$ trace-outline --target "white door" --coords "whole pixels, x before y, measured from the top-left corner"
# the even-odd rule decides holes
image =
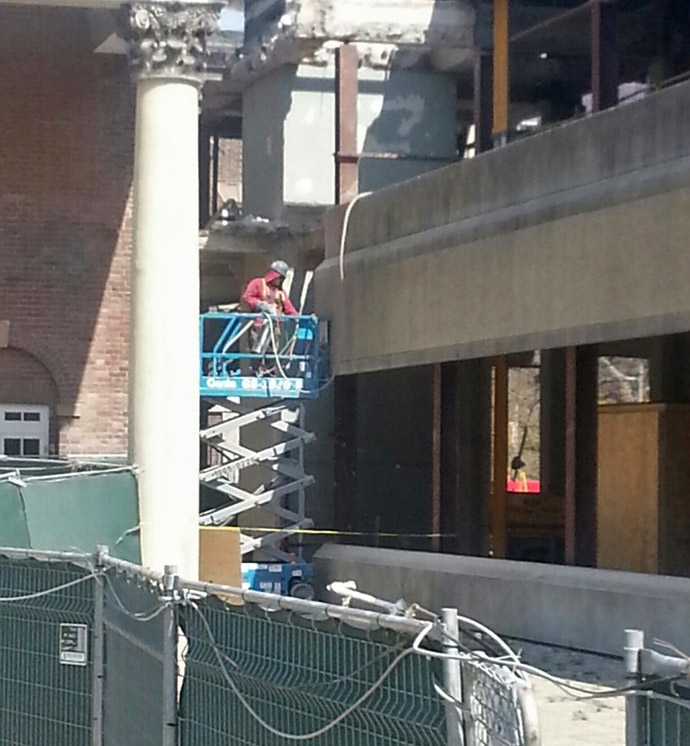
[[[22,458],[31,457],[44,457],[48,456],[49,432],[49,407],[41,405],[24,405],[0,404],[0,454],[10,457]]]

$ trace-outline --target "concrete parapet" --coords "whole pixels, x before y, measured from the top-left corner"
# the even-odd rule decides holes
[[[650,639],[662,638],[685,650],[690,649],[690,579],[459,556],[350,546],[326,545],[315,554],[317,581],[321,589],[332,580],[356,580],[359,590],[390,600],[401,598],[438,612],[444,606],[456,606],[461,614],[477,619],[503,635],[610,655],[622,655],[625,628],[643,629]]]
[[[392,186],[363,199],[351,210],[341,279],[339,259],[342,207],[330,212],[326,234],[326,259],[316,274],[317,312],[333,320],[333,363],[337,375],[427,363],[684,331],[690,328],[690,307],[687,300],[690,184],[690,82],[650,96],[645,99],[531,137],[477,157]]]

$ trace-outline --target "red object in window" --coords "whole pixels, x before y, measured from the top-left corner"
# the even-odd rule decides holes
[[[540,480],[517,480],[507,479],[507,491],[514,493],[540,493]]]

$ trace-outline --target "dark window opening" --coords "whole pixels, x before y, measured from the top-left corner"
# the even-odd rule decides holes
[[[40,443],[39,439],[35,438],[29,438],[23,440],[23,455],[31,457],[40,455]]]
[[[3,452],[5,456],[21,456],[21,440],[18,438],[4,438],[3,445]]]

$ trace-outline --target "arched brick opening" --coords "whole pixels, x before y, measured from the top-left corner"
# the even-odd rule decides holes
[[[34,356],[20,349],[10,347],[0,350],[0,404],[33,405],[43,405],[49,407],[50,414],[49,441],[49,452],[55,455],[58,451],[59,430],[56,413],[58,401],[58,390],[54,379],[49,370]]]

